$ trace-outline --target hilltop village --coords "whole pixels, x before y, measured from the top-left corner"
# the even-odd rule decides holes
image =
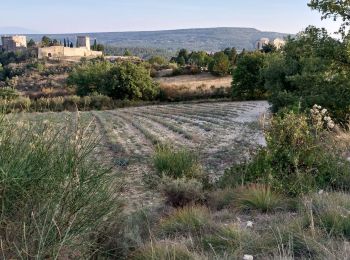
[[[55,41],[46,45],[42,43],[38,44],[30,42],[27,42],[26,36],[14,36],[1,36],[2,44],[0,47],[3,51],[12,52],[16,52],[25,50],[29,47],[37,49],[37,57],[40,59],[47,57],[48,58],[76,57],[95,57],[102,56],[104,52],[96,50],[92,50],[91,47],[90,37],[86,36],[77,36],[76,43],[76,47],[73,47],[73,43],[67,44],[66,39],[64,44]]]

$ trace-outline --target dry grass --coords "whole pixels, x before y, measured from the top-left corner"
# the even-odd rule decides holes
[[[168,98],[173,99],[181,97],[188,96],[194,97],[209,96],[215,94],[222,94],[220,95],[228,94],[230,90],[232,80],[232,76],[222,77],[215,77],[208,73],[203,73],[196,75],[184,75],[173,77],[167,77],[157,78],[156,81],[160,83],[161,88],[164,92]]]

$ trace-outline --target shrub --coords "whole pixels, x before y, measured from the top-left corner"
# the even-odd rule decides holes
[[[144,100],[153,100],[159,95],[159,85],[153,81],[148,70],[141,64],[136,64],[129,62],[124,62],[113,64],[106,61],[96,61],[82,64],[74,69],[69,75],[68,84],[77,86],[77,95],[84,96],[94,94],[99,94],[106,95],[115,99]]]
[[[195,260],[196,258],[185,246],[177,244],[173,242],[172,243],[168,242],[158,242],[158,243],[146,245],[146,246],[138,250],[132,254],[131,259],[136,260],[164,260],[168,259],[177,260]]]
[[[166,177],[162,179],[161,191],[165,195],[167,203],[175,207],[183,207],[189,204],[194,204],[203,202],[204,198],[203,187],[202,183],[197,180],[193,179],[180,178],[174,180]]]
[[[157,147],[155,155],[153,159],[153,163],[159,175],[163,175],[168,176],[174,178],[180,178],[185,177],[190,179],[193,178],[202,178],[202,173],[201,168],[199,164],[197,156],[191,151],[183,149],[176,151],[170,147],[166,145],[161,145]]]
[[[90,235],[97,230],[110,215],[116,214],[116,210],[120,204],[112,194],[113,181],[109,178],[109,171],[97,164],[91,157],[96,144],[96,138],[92,132],[78,130],[73,132],[63,129],[56,129],[48,124],[32,124],[20,121],[15,123],[5,118],[0,121],[0,182],[2,183],[0,191],[1,207],[0,221],[1,225],[1,236],[7,238],[2,241],[2,253],[5,258],[59,258],[78,249],[82,255],[87,253]]]
[[[161,220],[159,227],[161,234],[166,236],[187,235],[198,235],[205,230],[210,229],[211,220],[209,211],[207,208],[199,206],[190,206],[188,207],[180,208],[175,210],[172,214],[165,218]]]
[[[236,189],[236,192],[234,202],[234,206],[242,210],[257,210],[265,213],[275,211],[282,208],[286,206],[286,202],[279,194],[272,191],[270,187],[266,185],[253,184],[248,186],[247,186]]]
[[[0,99],[4,99],[11,100],[15,99],[19,97],[19,94],[17,90],[9,87],[3,87],[5,88],[0,88]]]
[[[349,162],[342,158],[336,151],[325,147],[322,132],[315,131],[318,130],[309,124],[310,121],[308,117],[302,114],[296,114],[292,112],[276,116],[272,121],[270,127],[266,133],[267,147],[261,149],[251,161],[241,165],[235,166],[226,172],[219,182],[219,186],[224,187],[230,186],[233,187],[246,183],[264,183],[270,185],[272,189],[282,193],[287,193],[291,195],[305,194],[311,191],[315,191],[331,187],[337,189],[341,189],[344,187],[339,180],[346,180],[350,173],[350,167]]]

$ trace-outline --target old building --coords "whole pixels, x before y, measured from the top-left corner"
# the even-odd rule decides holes
[[[264,46],[265,46],[271,43],[273,45],[277,48],[275,49],[281,49],[286,43],[286,41],[280,38],[276,38],[275,40],[271,41],[267,38],[262,38],[256,42],[256,49],[258,50],[262,50]]]
[[[5,51],[12,52],[19,51],[27,48],[27,43],[26,36],[19,36],[15,35],[17,36],[2,36],[1,39],[2,42],[1,49]]]
[[[101,56],[104,54],[100,51],[92,51],[90,47],[90,38],[86,36],[78,36],[77,39],[77,47],[75,48],[60,46],[43,47],[38,49],[38,58],[41,59],[45,57],[51,58],[74,57],[96,57]]]
[[[271,41],[267,38],[262,38],[256,42],[256,49],[258,50],[262,50],[264,46],[268,45],[270,42]]]
[[[277,49],[281,49],[286,43],[286,41],[280,38],[276,38],[273,42],[273,43],[276,48]]]

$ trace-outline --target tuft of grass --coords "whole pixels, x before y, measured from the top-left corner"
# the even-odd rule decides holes
[[[284,207],[286,202],[281,195],[271,190],[270,186],[261,184],[251,184],[253,185],[246,186],[236,189],[236,193],[234,201],[235,205],[238,209],[245,210],[256,210],[260,211],[264,213],[271,212],[275,211]]]
[[[201,206],[189,206],[182,208],[176,209],[172,214],[165,218],[161,220],[159,227],[161,234],[166,236],[189,235],[194,235],[198,236],[200,234],[205,230],[210,229],[211,225],[211,218],[209,210],[205,207]]]
[[[219,228],[215,233],[204,236],[202,240],[203,248],[207,251],[212,252],[215,254],[230,254],[228,255],[234,254],[237,250],[242,248],[242,243],[249,237],[248,233],[240,228],[236,225],[230,225],[223,227]]]
[[[157,242],[153,244],[153,243],[147,245],[133,253],[130,259],[135,260],[164,260],[168,259],[177,260],[193,260],[198,259],[183,245],[181,245],[174,242]]]
[[[224,189],[214,190],[207,195],[207,203],[208,205],[211,209],[220,210],[231,207],[233,203],[235,196],[236,192],[232,189],[231,188],[228,188]]]
[[[114,182],[108,170],[91,160],[98,141],[90,125],[86,128],[79,127],[79,122],[75,122],[74,127],[59,128],[48,123],[39,123],[34,125],[24,121],[16,121],[7,117],[0,120],[0,181],[1,185],[0,194],[1,206],[0,210],[1,250],[2,256],[6,259],[21,259],[34,258],[38,259],[51,258],[59,258],[74,251],[78,250],[82,256],[88,253],[89,248],[94,242],[89,239],[91,235],[99,230],[112,214],[118,219],[117,210],[120,210],[120,203],[114,194]]]
[[[188,179],[184,178],[176,179],[172,179],[167,177],[163,177],[162,184],[160,188],[162,192],[165,196],[168,204],[174,207],[183,207],[189,204],[194,204],[203,202],[204,200],[203,186],[202,183],[195,179]]]
[[[202,177],[202,170],[197,157],[193,152],[185,149],[183,149],[176,151],[170,147],[166,145],[159,145],[156,150],[156,152],[153,159],[153,163],[155,168],[159,175],[163,175],[168,176],[174,178],[180,178],[185,177],[190,179],[193,178],[198,178]]]
[[[313,215],[311,217],[309,213],[309,218],[315,218],[311,219],[315,224],[315,225],[326,230],[331,236],[336,237],[343,237],[350,240],[350,195],[345,193],[337,192],[333,192],[319,195],[319,194],[311,196],[309,199],[309,203],[306,202],[305,205],[312,203],[311,204]]]

